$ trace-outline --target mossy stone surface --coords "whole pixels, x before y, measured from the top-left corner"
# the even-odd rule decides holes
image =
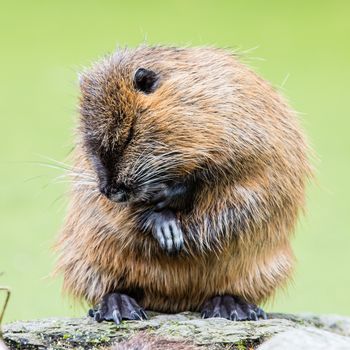
[[[97,323],[90,318],[57,318],[28,321],[19,321],[5,325],[3,330],[5,343],[11,349],[105,349],[116,343],[126,340],[140,332],[145,332],[174,341],[185,341],[199,346],[204,349],[233,349],[256,348],[261,344],[279,334],[293,330],[305,330],[316,329],[320,332],[336,334],[343,336],[345,340],[349,339],[349,350],[350,348],[350,318],[338,316],[298,315],[270,314],[268,320],[263,320],[247,322],[234,322],[219,318],[202,320],[197,313],[182,313],[174,315],[156,314],[151,312],[149,319],[145,321],[125,321],[118,325],[111,323]]]

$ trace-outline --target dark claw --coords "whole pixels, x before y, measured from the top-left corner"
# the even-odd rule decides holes
[[[266,320],[267,319],[267,315],[261,308],[257,308],[257,316]]]
[[[116,293],[111,293],[105,295],[102,299],[96,310],[90,309],[88,313],[89,316],[94,318],[96,322],[108,321],[112,321],[116,323],[116,324],[120,324],[123,319],[134,320],[140,320],[148,318],[145,311],[138,305],[134,299],[124,294]]]
[[[148,318],[148,317],[144,310],[142,309],[140,309],[139,312],[141,313],[142,317],[143,320],[147,320]]]
[[[231,312],[230,315],[230,320],[235,321],[239,320],[238,319],[238,315],[236,310],[235,310]]]
[[[112,313],[112,317],[113,321],[117,324],[120,324],[122,319],[122,317],[119,311],[118,310],[114,310]]]
[[[139,312],[134,311],[133,310],[130,314],[133,320],[142,320],[142,317]]]
[[[219,310],[216,310],[212,315],[213,318],[216,318],[221,317],[221,314]]]
[[[251,310],[249,311],[248,320],[256,320],[254,321],[258,320],[258,317],[255,311],[253,310]]]
[[[97,321],[99,323],[103,321],[103,317],[102,319],[101,315],[99,311],[97,311],[94,316],[95,321]]]
[[[88,316],[93,318],[95,314],[95,311],[93,309],[89,309],[88,314]]]
[[[267,319],[266,313],[255,305],[248,303],[241,298],[228,295],[222,296],[216,296],[208,300],[204,305],[201,314],[202,318],[222,317],[234,321],[242,321],[247,320],[252,321],[256,321],[260,318]]]

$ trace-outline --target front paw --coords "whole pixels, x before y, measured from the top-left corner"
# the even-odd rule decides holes
[[[190,183],[185,182],[183,183],[178,183],[170,185],[167,185],[160,190],[160,191],[156,193],[150,198],[149,203],[154,205],[154,211],[161,211],[165,209],[185,210],[185,209],[190,207],[192,201],[191,200],[194,192],[193,187]]]
[[[155,238],[158,242],[161,248],[169,254],[177,253],[182,249],[184,244],[183,233],[181,228],[180,223],[174,212],[170,210],[162,210],[164,211],[154,212],[152,215],[153,224],[152,227],[152,233]]]

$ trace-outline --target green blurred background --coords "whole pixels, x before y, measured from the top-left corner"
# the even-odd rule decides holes
[[[298,260],[294,281],[286,292],[280,292],[266,308],[285,312],[311,311],[321,313],[350,314],[350,248],[350,214],[348,201],[350,196],[350,137],[350,1],[171,1],[31,1],[18,2],[0,1],[0,114],[1,118],[0,161],[1,224],[0,231],[0,284],[12,287],[13,294],[5,321],[57,315],[80,315],[86,312],[61,296],[61,280],[48,277],[55,261],[51,247],[64,218],[67,184],[57,184],[52,180],[62,172],[42,167],[35,162],[47,162],[43,156],[64,160],[72,146],[72,136],[76,114],[77,92],[77,72],[118,45],[134,46],[143,42],[182,45],[213,45],[240,49],[251,66],[287,95],[293,107],[298,111],[319,159],[316,163],[318,181],[308,189],[308,214],[301,221],[293,244]]]

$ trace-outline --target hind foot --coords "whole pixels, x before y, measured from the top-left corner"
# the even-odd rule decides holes
[[[248,303],[241,298],[228,295],[221,296],[216,296],[208,300],[204,305],[202,309],[201,314],[202,318],[222,317],[223,318],[235,321],[256,320],[260,318],[266,319],[267,317],[266,313],[261,309],[255,305]]]
[[[138,305],[134,299],[124,294],[116,293],[109,293],[104,296],[99,304],[96,309],[90,309],[88,315],[94,318],[96,322],[109,321],[113,321],[117,324],[121,323],[122,319],[131,320],[144,320],[148,318],[143,308]]]

